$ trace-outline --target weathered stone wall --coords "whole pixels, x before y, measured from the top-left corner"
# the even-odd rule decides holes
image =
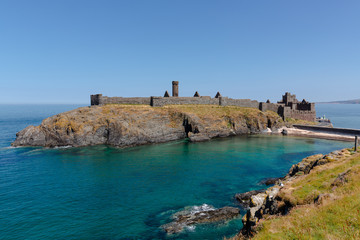
[[[232,106],[247,107],[251,108],[255,108],[259,109],[259,102],[254,100],[246,99],[233,99],[226,97],[212,98],[208,96],[202,96],[200,97],[151,97],[151,106],[177,105],[191,104],[206,105],[211,105]],[[276,111],[277,113],[277,108]]]
[[[282,106],[279,111],[279,115],[282,116],[285,121],[287,117],[288,118],[299,119],[309,121],[315,121],[316,119],[316,112],[314,111],[296,110],[290,108],[292,107]]]
[[[219,105],[219,99],[217,98],[212,98],[208,96],[202,96],[200,97],[151,97],[150,104],[152,106],[159,107],[157,106],[172,105],[184,105],[189,104],[208,105]]]
[[[91,105],[95,105],[112,104],[142,104],[149,105],[150,103],[150,97],[131,97],[127,98],[123,97],[112,97],[102,96],[102,94],[97,94],[95,95],[91,95]]]
[[[244,107],[255,108],[259,109],[259,102],[255,100],[245,99],[234,99],[226,97],[220,97],[220,105],[223,106],[235,106]]]
[[[311,111],[315,111],[315,104],[313,103],[298,103],[296,107],[297,110],[304,110]]]
[[[260,102],[259,109],[262,111],[273,111],[277,113],[278,113],[279,108],[279,104],[270,103]]]
[[[102,103],[105,104],[144,104],[149,105],[150,103],[150,97],[130,97],[126,98],[120,97],[103,97]]]
[[[296,110],[292,110],[291,113],[290,117],[294,119],[299,119],[303,120],[310,121],[314,122],[316,119],[316,112],[314,111],[304,111]]]

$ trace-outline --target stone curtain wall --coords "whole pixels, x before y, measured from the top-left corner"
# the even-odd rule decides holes
[[[112,104],[141,104],[150,105],[150,97],[131,97],[127,98],[121,97],[112,97],[102,96],[102,94],[98,94],[94,95],[91,95],[91,105],[95,105]]]
[[[212,98],[208,96],[203,96],[201,97],[151,97],[151,106],[157,107],[167,105],[183,105],[187,104],[208,105],[234,106],[244,107],[255,108],[259,109],[259,102],[254,100],[246,99],[233,99],[226,97]]]
[[[316,112],[314,111],[307,111],[295,110],[291,110],[290,113],[290,118],[296,119],[300,119],[308,121],[310,121],[314,122],[316,119]]]
[[[150,97],[131,97],[127,98],[119,97],[103,97],[103,104],[141,104],[150,105]]]
[[[312,111],[296,110],[292,109],[289,107],[283,107],[283,105],[280,109],[280,111],[278,112],[280,116],[282,116],[285,121],[287,119],[285,118],[302,119],[300,120],[313,121],[313,123],[316,119],[316,111]]]
[[[220,97],[220,105],[223,106],[233,106],[246,107],[255,108],[259,109],[259,102],[255,100],[245,99],[233,99],[225,97]]]
[[[259,110],[260,109],[262,111],[273,111],[277,113],[279,113],[279,104],[270,103],[260,102]]]
[[[207,105],[219,105],[219,98],[212,98],[208,96],[202,96],[200,97],[151,97],[150,105],[156,107],[158,107],[166,105],[184,105],[188,104]]]

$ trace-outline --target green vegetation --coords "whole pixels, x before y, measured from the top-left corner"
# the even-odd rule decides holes
[[[308,175],[300,176],[280,192],[282,198],[285,199],[295,206],[287,216],[268,216],[261,220],[258,228],[258,232],[253,239],[360,239],[360,152],[355,153],[349,149],[345,149],[327,164],[315,167]],[[330,153],[329,158],[332,158]]]
[[[316,125],[316,122],[314,122],[303,120],[290,118],[286,118],[285,121],[291,125],[297,124],[302,125]]]

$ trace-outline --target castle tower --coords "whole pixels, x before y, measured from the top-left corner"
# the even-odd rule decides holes
[[[179,95],[178,87],[179,83],[178,81],[172,81],[172,96],[174,97],[178,97]]]

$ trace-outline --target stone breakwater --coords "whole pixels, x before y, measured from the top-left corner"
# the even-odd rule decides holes
[[[347,141],[354,141],[354,137],[356,134],[351,135],[346,133],[336,132],[335,133],[328,131],[330,132],[324,132],[318,131],[316,130],[316,126],[307,126],[309,130],[302,129],[295,127],[286,128],[279,129],[282,133],[282,134],[290,136],[299,136],[315,138],[326,139],[332,140]],[[331,127],[327,129],[331,130]]]
[[[235,195],[235,197],[244,207],[248,208],[247,213],[244,215],[242,220],[243,224],[243,228],[239,234],[233,239],[247,239],[252,237],[256,234],[260,219],[266,218],[272,215],[285,215],[294,207],[298,205],[314,203],[320,203],[325,199],[332,198],[331,194],[319,194],[309,199],[309,202],[298,202],[293,198],[291,194],[294,189],[291,185],[291,183],[303,177],[311,172],[316,167],[332,162],[340,161],[345,158],[351,155],[350,151],[346,149],[339,151],[335,151],[327,155],[319,154],[305,158],[297,164],[293,165],[286,176],[278,180],[275,185],[267,189],[252,191]],[[337,186],[346,180],[346,174],[350,171],[346,171],[338,176],[332,184],[331,186]]]
[[[123,147],[154,143],[166,142],[188,138],[192,141],[203,141],[211,138],[253,133],[259,133],[269,128],[274,130],[282,127],[284,123],[280,116],[274,112],[270,111],[263,112],[257,109],[228,106],[189,105],[177,106],[153,107],[142,105],[113,105],[83,107],[44,119],[39,126],[29,126],[16,134],[16,138],[11,146],[42,146],[46,147],[69,146],[73,147],[105,144],[114,146]]]

